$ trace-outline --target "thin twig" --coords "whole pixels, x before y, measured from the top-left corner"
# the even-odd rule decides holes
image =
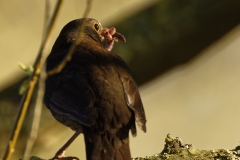
[[[41,46],[37,56],[35,62],[33,66],[35,70],[34,71],[29,77],[29,81],[30,83],[29,88],[24,94],[22,97],[19,107],[19,110],[13,127],[11,132],[9,140],[4,152],[2,160],[10,160],[15,148],[15,147],[19,134],[24,119],[34,90],[39,77],[40,70],[41,64],[41,59],[43,51],[49,42],[51,33],[52,33],[54,24],[55,24],[56,18],[57,16],[62,3],[62,0],[59,0],[56,5],[55,13],[54,13],[52,18],[49,24],[46,35],[47,35],[44,39]]]
[[[44,38],[48,35],[46,35],[47,31],[47,27],[50,19],[50,11],[51,7],[50,0],[45,0],[45,10],[44,19],[43,28],[44,26],[43,30],[43,34],[42,41],[46,39]]]
[[[37,137],[39,127],[41,116],[42,107],[43,105],[42,101],[44,94],[45,83],[44,85],[45,80],[40,79],[45,76],[41,76],[45,73],[46,74],[45,70],[41,70],[39,79],[38,84],[37,97],[36,95],[37,99],[35,105],[33,119],[30,133],[30,137],[28,139],[24,152],[23,156],[23,160],[28,160],[30,157],[31,152],[34,144]],[[48,31],[48,25],[50,17],[50,0],[46,0],[45,3],[45,15],[43,28],[43,41],[45,40],[46,34]],[[43,59],[44,59],[45,51],[47,50],[43,49],[42,58]],[[48,47],[43,47],[46,48]]]
[[[80,37],[81,37],[85,28],[86,19],[84,19],[82,24],[80,28],[79,27],[79,32],[78,36],[76,40],[71,46],[69,51],[62,61],[55,67],[51,70],[47,72],[47,74],[48,76],[56,74],[61,72],[62,70],[68,62],[69,61],[70,61],[74,52],[76,48],[76,45],[80,43],[81,41]],[[83,16],[83,18],[87,18],[91,9],[92,5],[92,0],[87,0],[87,6]]]

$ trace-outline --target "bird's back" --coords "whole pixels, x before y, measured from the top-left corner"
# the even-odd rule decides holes
[[[124,90],[119,75],[123,74],[131,77],[126,64],[117,56],[110,52],[103,50],[91,50],[91,47],[83,47],[79,46],[76,50],[71,61],[67,63],[61,73],[49,77],[46,81],[46,86],[45,103],[52,113],[55,118],[62,123],[75,130],[82,129],[84,134],[88,159],[97,159],[101,157],[106,160],[116,154],[117,160],[122,158],[127,159],[131,159],[128,141],[129,130],[136,131],[134,114],[127,104],[125,100]],[[68,50],[50,55],[47,60],[51,62],[51,63],[46,66],[48,71],[58,64],[57,62],[65,56]],[[56,63],[53,62],[54,59]]]

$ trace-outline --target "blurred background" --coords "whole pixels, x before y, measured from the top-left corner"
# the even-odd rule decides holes
[[[165,136],[169,133],[174,137],[178,136],[186,143],[191,143],[195,148],[202,149],[232,149],[240,144],[240,132],[238,120],[240,115],[240,24],[240,0],[147,0],[99,0],[94,2],[89,16],[98,20],[106,27],[116,27],[118,32],[122,33],[127,38],[127,43],[116,43],[113,52],[120,55],[128,64],[133,75],[139,86],[147,117],[147,134],[141,133],[140,129],[137,137],[130,140],[132,157],[148,156],[161,152],[163,148]],[[28,76],[18,68],[18,62],[28,65],[32,65],[40,47],[43,31],[45,1],[18,0],[6,1],[0,0],[0,107],[0,158],[3,153],[17,112],[21,97],[18,93],[19,86]],[[32,154],[43,158],[51,158],[57,150],[74,132],[57,122],[44,106],[42,113],[38,137],[34,145]],[[86,0],[68,0],[63,3],[48,50],[50,53],[51,47],[63,26],[71,20],[82,17],[86,4]],[[34,106],[32,102],[29,109],[12,159],[17,159],[21,157],[28,137],[33,115]],[[81,134],[66,152],[67,156],[77,156],[81,159],[85,159],[83,136]],[[52,10],[57,0],[49,0]]]

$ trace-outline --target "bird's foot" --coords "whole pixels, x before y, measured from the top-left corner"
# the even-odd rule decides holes
[[[125,37],[121,34],[115,31],[117,30],[113,27],[109,28],[111,29],[105,28],[103,29],[101,34],[104,38],[106,40],[105,49],[108,49],[106,50],[111,51],[114,45],[114,42],[118,42],[118,40],[120,40],[124,42],[126,42],[126,41]]]
[[[75,157],[55,157],[50,160],[81,160],[79,158]]]
[[[76,157],[65,157],[65,151],[59,150],[51,160],[80,160]]]
[[[62,152],[57,152],[56,155],[50,160],[80,160],[76,157],[65,157],[64,153],[65,155],[65,151]]]

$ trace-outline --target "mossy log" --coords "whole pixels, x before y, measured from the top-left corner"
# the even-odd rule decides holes
[[[231,150],[227,149],[222,149],[206,150],[202,150],[194,148],[192,144],[183,144],[182,140],[178,137],[174,138],[173,139],[169,133],[165,139],[165,143],[164,148],[161,153],[156,153],[156,154],[152,156],[141,157],[131,158],[134,160],[240,160],[240,146],[238,146],[234,149]],[[74,157],[65,157],[61,159],[64,160],[78,160],[78,158]],[[45,160],[35,156],[33,156],[29,159],[32,160]]]

